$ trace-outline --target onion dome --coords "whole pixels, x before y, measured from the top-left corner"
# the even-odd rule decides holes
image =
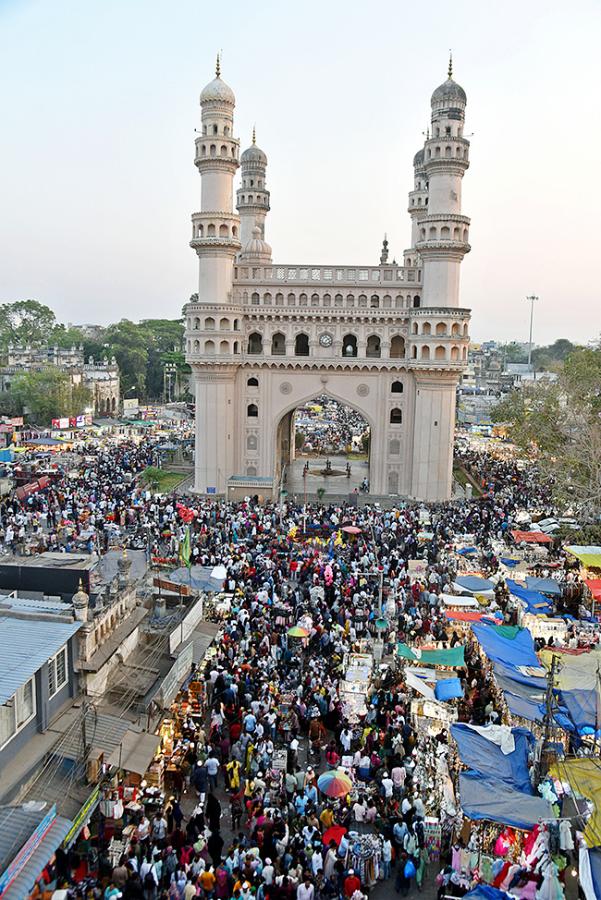
[[[413,159],[413,164],[414,168],[418,168],[424,165],[425,154],[424,149],[420,149],[415,155]]]
[[[210,102],[218,102],[233,106],[235,105],[235,96],[233,90],[220,78],[220,60],[218,54],[216,68],[216,76],[202,91],[200,95],[200,105]]]
[[[240,158],[242,164],[250,162],[259,163],[266,167],[267,163],[267,156],[256,144],[256,135],[255,128],[253,128],[252,143],[250,147],[243,151]]]
[[[458,102],[464,105],[467,103],[467,97],[463,88],[453,80],[452,73],[452,56],[450,56],[447,80],[434,90],[431,99],[431,105],[442,103],[451,106]]]
[[[271,258],[272,250],[271,246],[264,241],[261,236],[261,231],[259,227],[255,226],[252,232],[252,237],[247,243],[242,250],[243,254],[246,258]]]

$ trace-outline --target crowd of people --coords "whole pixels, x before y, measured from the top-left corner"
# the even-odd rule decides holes
[[[305,508],[247,500],[233,504],[209,498],[154,496],[135,476],[154,459],[153,439],[105,447],[85,446],[77,473],[22,501],[8,501],[1,512],[5,543],[10,532],[24,542],[34,536],[42,547],[69,550],[81,533],[90,533],[90,547],[108,547],[112,528],[120,528],[119,542],[135,546],[141,537],[152,555],[174,558],[189,528],[192,563],[225,567],[224,591],[229,599],[211,662],[198,674],[206,683],[206,721],[186,724],[188,744],[178,790],[152,820],[137,819],[126,856],[114,867],[99,859],[105,898],[256,900],[359,900],[387,883],[386,895],[405,895],[434,881],[461,815],[455,808],[444,811],[431,779],[440,759],[452,762],[447,728],[424,734],[411,714],[411,692],[393,658],[397,640],[415,648],[428,641],[452,648],[459,640],[444,614],[440,596],[451,591],[459,563],[454,547],[458,537],[469,535],[482,569],[494,575],[500,566],[492,543],[507,540],[518,509],[551,508],[548,490],[531,467],[471,450],[463,451],[462,463],[483,481],[484,496],[427,508],[428,541],[421,540],[425,507],[407,503],[390,510],[317,504]],[[458,712],[460,720],[481,725],[501,719],[492,686],[482,676],[479,654],[468,639]],[[380,654],[365,686],[365,709],[352,715],[340,690],[348,655],[377,647]],[[317,785],[321,773],[342,771],[350,781],[349,789],[332,798]],[[509,624],[512,620],[503,579],[499,578],[493,604]],[[294,625],[303,627],[307,635],[289,635]],[[424,564],[416,575],[409,563],[415,559]],[[440,895],[451,888],[441,882]]]

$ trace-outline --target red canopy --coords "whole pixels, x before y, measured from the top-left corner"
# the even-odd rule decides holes
[[[601,601],[601,579],[586,579],[585,581],[594,599]]]
[[[532,543],[552,543],[552,537],[539,531],[524,531],[512,530],[511,534],[517,543],[523,542]]]

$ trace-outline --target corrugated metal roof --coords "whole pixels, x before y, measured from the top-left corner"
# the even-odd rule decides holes
[[[28,618],[0,616],[0,703],[4,703],[16,693],[17,689],[27,682],[41,667],[53,655],[81,628],[83,623],[79,622],[66,623]]]
[[[0,873],[3,872],[48,812],[48,808],[32,809],[13,805],[0,807]]]
[[[86,730],[86,742],[91,748],[104,751],[107,756],[118,747],[126,732],[132,728],[131,723],[123,718],[100,712],[96,714],[93,708],[88,708],[86,712],[85,726]],[[79,727],[68,732],[63,740],[59,740],[52,751],[62,756],[75,761],[80,760],[83,754],[83,728]]]
[[[64,840],[71,827],[72,823],[69,819],[57,816],[46,834],[42,839],[30,858],[14,881],[2,895],[2,900],[21,900],[29,895],[44,867]]]

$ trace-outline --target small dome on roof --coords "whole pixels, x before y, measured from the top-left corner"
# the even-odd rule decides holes
[[[467,98],[464,89],[450,77],[441,85],[434,90],[431,99],[431,105],[442,102],[450,105],[455,102],[459,102],[463,104],[467,104]]]
[[[266,257],[271,258],[272,250],[271,246],[264,241],[261,236],[261,231],[259,227],[255,226],[252,232],[252,237],[243,248],[242,252],[245,257]]]
[[[218,53],[216,64],[216,76],[202,91],[200,95],[200,104],[202,105],[208,102],[219,102],[235,106],[235,96],[232,90],[221,78],[220,58]]]
[[[266,166],[267,164],[267,156],[256,144],[256,130],[253,126],[252,139],[252,145],[244,151],[241,156],[241,163],[250,162],[256,162]]]
[[[257,162],[266,165],[267,163],[267,156],[255,143],[242,152],[240,159],[242,164],[249,162]]]
[[[423,165],[425,157],[424,149],[420,149],[415,155],[413,161],[413,166],[416,167]]]
[[[235,96],[231,88],[218,76],[214,80],[209,83],[202,91],[200,95],[200,104],[203,105],[208,102],[219,102],[231,105],[235,105]]]

